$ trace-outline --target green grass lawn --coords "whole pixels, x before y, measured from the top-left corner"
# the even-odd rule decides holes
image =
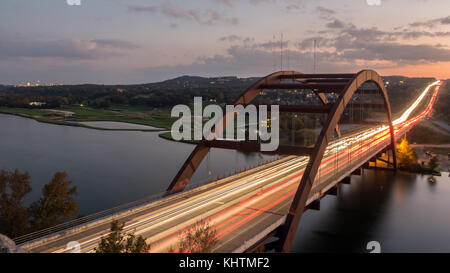
[[[160,137],[168,140],[175,141],[172,137],[170,130],[169,132],[160,133],[159,135]],[[192,144],[196,144],[200,142],[201,141],[191,140],[183,140],[179,142],[182,142]]]
[[[428,151],[435,154],[440,154],[445,155],[450,154],[450,148],[433,147],[424,147],[424,151]]]
[[[444,130],[438,127],[426,119],[418,124],[407,134],[407,138],[410,143],[425,144],[446,144],[450,143],[450,135]]]
[[[117,113],[110,110],[99,109],[95,109],[83,107],[70,107],[66,108],[62,108],[61,110],[74,112],[76,114],[68,120],[75,121],[110,121],[131,123],[135,124],[146,125],[161,128],[170,129],[173,122],[170,118],[154,117],[149,118],[145,117],[140,117],[124,112]],[[133,109],[137,111],[137,108]]]

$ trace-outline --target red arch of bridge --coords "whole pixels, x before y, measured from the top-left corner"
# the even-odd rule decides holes
[[[324,155],[325,150],[336,129],[338,133],[338,123],[342,116],[351,98],[364,83],[373,83],[377,85],[379,92],[383,98],[390,130],[391,142],[391,148],[393,152],[393,164],[396,168],[395,141],[391,109],[386,89],[381,78],[378,73],[372,70],[364,70],[354,74],[304,74],[294,71],[282,71],[271,74],[259,80],[242,93],[234,103],[234,105],[247,105],[263,91],[272,85],[280,84],[284,80],[302,81],[299,79],[321,79],[317,87],[328,87],[324,82],[342,81],[348,78],[348,83],[344,84],[339,96],[330,109],[327,120],[324,125],[311,152],[307,166],[299,184],[284,225],[281,227],[280,238],[277,245],[276,250],[280,252],[289,252],[301,217],[319,167]],[[167,190],[167,194],[175,193],[184,189],[203,160],[210,150],[210,147],[201,141],[195,148],[173,180]],[[323,93],[318,89],[316,93],[324,104],[328,103]],[[225,123],[227,119],[225,114],[222,121]]]
[[[335,128],[351,98],[355,93],[364,83],[369,82],[375,83],[379,89],[384,101],[384,105],[387,113],[390,130],[391,142],[391,146],[393,153],[393,158],[394,166],[396,166],[395,141],[391,109],[386,89],[379,74],[372,70],[363,70],[355,75],[353,79],[345,88],[329,112],[328,119],[317,140],[315,146],[303,175],[286,219],[286,221],[282,228],[281,237],[276,251],[283,252],[289,252],[302,214],[310,191],[325,151],[333,132],[333,128]]]

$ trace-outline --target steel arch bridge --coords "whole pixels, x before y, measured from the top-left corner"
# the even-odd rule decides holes
[[[313,90],[314,94],[320,99],[322,105],[279,105],[280,112],[301,113],[321,113],[326,114],[327,118],[313,148],[307,147],[280,145],[272,154],[309,156],[309,159],[295,194],[285,221],[278,231],[279,240],[272,244],[275,249],[280,252],[289,252],[298,226],[312,188],[326,149],[334,135],[340,136],[339,122],[346,108],[355,106],[350,102],[353,95],[362,91],[362,86],[366,83],[376,84],[376,89],[368,90],[373,94],[378,94],[384,100],[381,105],[362,104],[358,107],[375,107],[383,109],[387,116],[387,122],[382,124],[389,126],[390,144],[385,150],[392,150],[392,161],[386,161],[388,167],[396,168],[395,140],[391,109],[386,89],[382,80],[378,73],[372,70],[364,70],[354,74],[304,74],[294,71],[282,71],[271,74],[261,79],[252,85],[235,100],[234,105],[240,105],[247,106],[259,95],[265,90],[272,89],[290,89]],[[167,195],[182,191],[186,186],[206,156],[212,148],[219,148],[239,150],[250,152],[261,152],[259,143],[243,141],[214,140],[203,140],[197,145],[171,183],[166,192]],[[227,121],[234,117],[235,113],[228,114],[226,113],[220,122],[225,123],[222,128],[226,128]],[[338,98],[331,103],[327,98],[325,93],[333,93],[338,94]],[[365,122],[369,124],[379,125],[381,122]],[[217,135],[222,132],[215,132]]]

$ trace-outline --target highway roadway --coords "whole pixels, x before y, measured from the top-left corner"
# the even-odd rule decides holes
[[[22,247],[32,252],[70,252],[66,245],[72,241],[78,241],[81,252],[92,252],[103,235],[107,236],[112,218],[125,222],[125,231],[144,236],[151,245],[151,252],[164,252],[179,241],[181,234],[199,220],[207,220],[217,231],[216,237],[218,241],[212,252],[241,252],[264,234],[268,233],[282,223],[287,212],[309,158],[290,156],[276,161],[195,189],[171,196],[116,215],[110,218],[97,220],[88,224],[61,232],[49,237],[22,244]],[[309,203],[320,197],[338,182],[390,144],[390,134],[387,126],[378,126],[337,139],[328,146],[308,201]],[[430,114],[439,89],[439,81],[427,87],[423,92],[399,118],[394,121],[396,138],[411,128],[416,122]],[[423,111],[415,117],[409,117],[432,89],[431,98]]]

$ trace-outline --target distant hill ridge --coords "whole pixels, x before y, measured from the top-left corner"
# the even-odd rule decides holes
[[[144,86],[148,87],[157,86],[179,86],[184,85],[204,87],[214,84],[218,84],[219,85],[224,84],[232,86],[246,84],[255,82],[262,77],[246,77],[228,76],[210,77],[194,76],[184,75],[182,76],[162,81],[156,82],[137,84],[91,84],[87,83],[81,84],[73,84],[59,85],[62,86],[82,86],[87,87],[92,86],[119,87],[133,87]],[[396,81],[410,79],[416,79],[420,80],[427,79],[435,79],[431,77],[409,77],[398,75],[394,75],[392,76],[381,76],[386,81]],[[14,85],[0,84],[0,90],[3,90]],[[40,88],[32,86],[31,88]],[[39,86],[42,87],[50,87],[48,86]]]

